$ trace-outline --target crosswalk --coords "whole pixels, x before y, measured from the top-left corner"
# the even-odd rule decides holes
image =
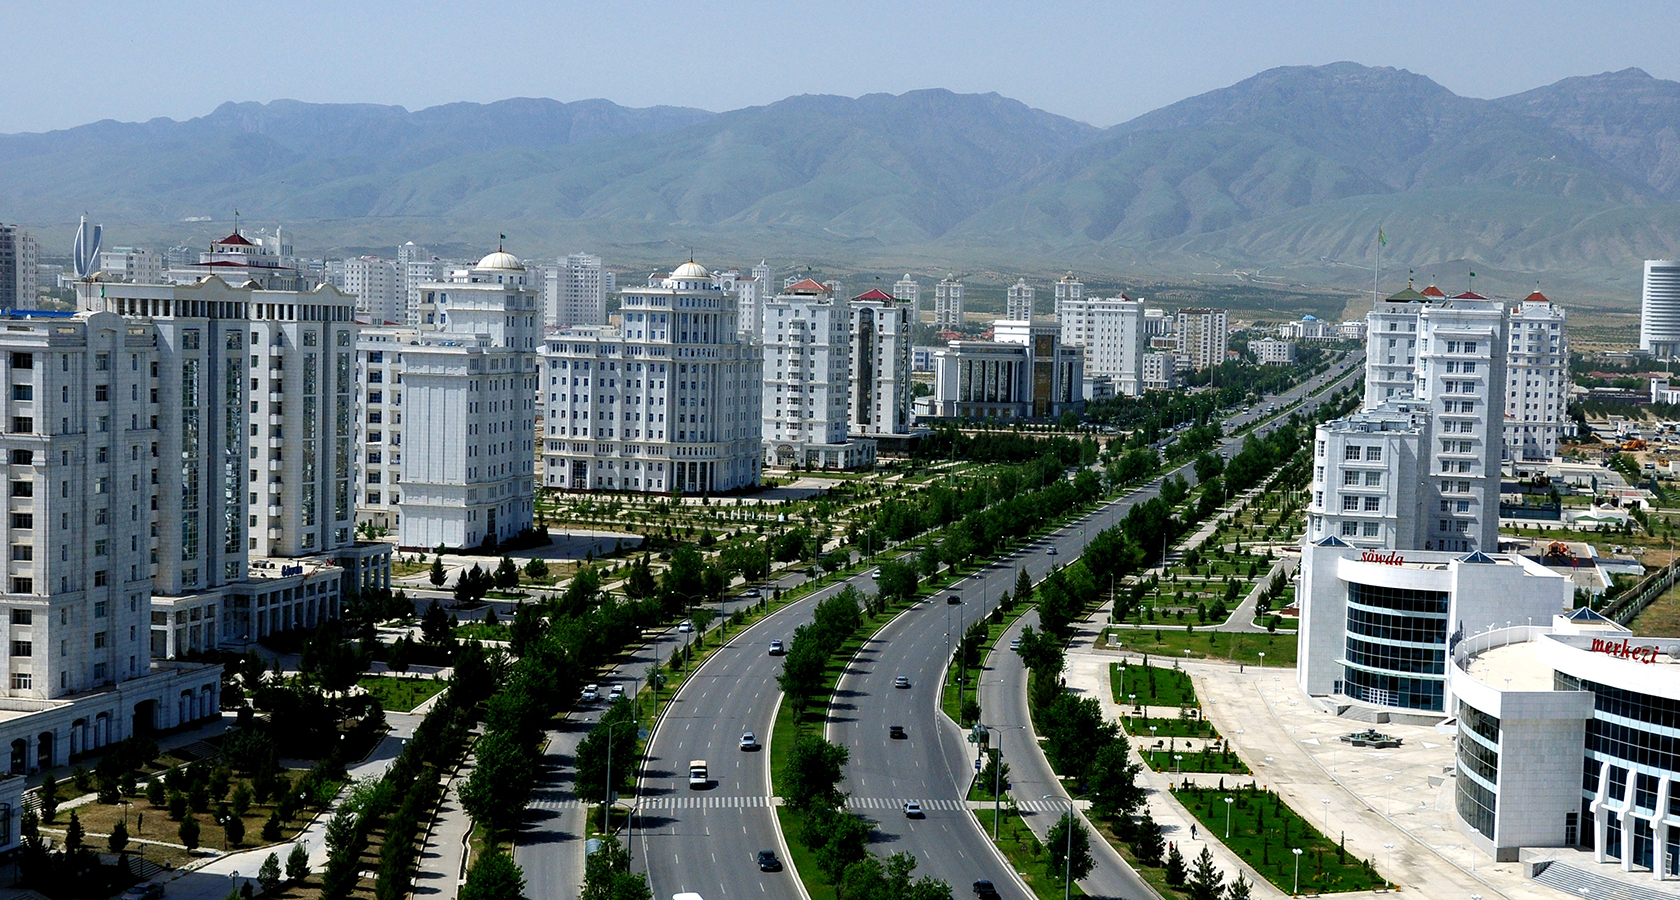
[[[760,795],[697,794],[661,796],[645,796],[635,799],[621,796],[620,804],[633,805],[642,810],[717,809],[767,808],[776,804],[773,798]],[[845,806],[854,810],[901,810],[908,798],[848,797]],[[992,803],[947,799],[919,799],[919,803],[925,811],[952,811],[973,808],[990,809]],[[594,806],[574,798],[555,798],[538,796],[529,803],[529,808],[541,810],[564,810]],[[1024,812],[1060,812],[1066,807],[1058,802],[1038,800],[1017,801],[1013,806]]]

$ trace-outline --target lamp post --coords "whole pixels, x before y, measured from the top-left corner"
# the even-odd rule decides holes
[[[1294,888],[1291,894],[1299,896],[1299,870],[1300,858],[1303,852],[1302,848],[1290,848],[1295,857],[1294,880]]]
[[[1065,855],[1066,870],[1064,878],[1065,887],[1064,900],[1071,900],[1071,857],[1075,819],[1073,815],[1074,803],[1071,797],[1065,797],[1055,794],[1043,795],[1042,799],[1054,799],[1061,800],[1067,803],[1066,821],[1067,825],[1067,847]]]
[[[1394,779],[1394,775],[1385,775],[1385,781],[1388,782],[1386,797],[1386,811],[1385,815],[1392,815],[1392,784]]]
[[[994,842],[998,839],[1001,814],[1001,772],[1003,764],[1002,746],[1002,732],[1009,730],[1024,730],[1027,726],[1021,725],[1000,728],[985,726],[989,732],[994,732],[998,734],[996,750],[997,754],[997,759],[994,769],[994,825],[992,835]]]
[[[1235,798],[1228,796],[1223,799],[1225,801],[1227,813],[1227,819],[1225,833],[1225,839],[1228,841],[1230,837],[1231,817],[1231,809]]]
[[[1388,853],[1389,868],[1392,870],[1393,852],[1395,844],[1391,842],[1385,842],[1383,846]],[[1385,877],[1385,884],[1392,888],[1393,882]]]
[[[1260,662],[1260,668],[1264,668],[1264,659],[1266,655],[1265,651],[1259,651],[1258,655]]]
[[[1324,833],[1326,838],[1328,838],[1328,813],[1331,801],[1330,798],[1322,798],[1321,801],[1324,807]]]
[[[607,730],[608,740],[608,749],[602,818],[603,822],[601,832],[606,835],[610,822],[610,810],[613,799],[612,764],[612,747],[614,734],[621,725],[633,725],[637,724],[633,721],[609,726]]]

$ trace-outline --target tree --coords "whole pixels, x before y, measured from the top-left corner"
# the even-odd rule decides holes
[[[629,853],[622,847],[616,835],[609,834],[603,839],[599,848],[587,857],[584,883],[579,900],[651,900],[651,894],[644,875],[629,872]]]
[[[434,557],[429,574],[430,583],[435,587],[441,588],[444,584],[446,580],[446,575],[443,563],[441,558],[441,554]]]
[[[1225,893],[1223,873],[1215,865],[1209,849],[1204,846],[1191,868],[1187,884],[1190,900],[1222,900]]]
[[[1107,742],[1098,750],[1087,771],[1088,788],[1093,797],[1093,810],[1099,814],[1111,818],[1128,815],[1141,806],[1145,799],[1145,791],[1136,781],[1142,766],[1129,762],[1129,744],[1123,736],[1117,734],[1115,739]]]
[[[228,845],[234,847],[241,845],[245,837],[246,829],[244,821],[241,817],[231,815],[223,819],[224,831]]]
[[[657,587],[648,556],[644,553],[640,559],[633,563],[623,585],[624,593],[632,599],[644,599],[654,595]]]
[[[1021,568],[1018,572],[1014,595],[1014,602],[1022,605],[1032,603],[1034,588],[1031,577],[1025,568]]]
[[[123,854],[129,841],[129,837],[126,824],[120,820],[115,823],[107,840],[107,845],[110,853]]]
[[[282,822],[278,810],[274,810],[265,822],[260,833],[263,840],[269,842],[275,842],[281,839],[282,833]]]
[[[285,871],[286,877],[289,881],[298,882],[305,880],[310,873],[310,867],[307,848],[303,842],[300,841],[294,844],[286,860]]]
[[[493,831],[503,831],[517,825],[529,795],[529,789],[536,775],[535,766],[527,749],[521,745],[516,735],[504,730],[489,731],[478,743],[475,749],[475,767],[460,791],[462,805],[475,821],[482,823]]]
[[[532,557],[523,568],[523,572],[530,581],[542,581],[549,577],[549,568],[546,562],[540,558]]]
[[[51,824],[55,821],[56,811],[59,800],[58,796],[57,781],[50,772],[44,778],[39,789],[38,796],[41,821]]]
[[[896,853],[884,863],[875,857],[868,856],[848,866],[841,880],[835,886],[839,900],[951,900],[951,887],[942,881],[927,876],[911,882],[911,876],[916,866],[916,859],[908,853]]]
[[[831,743],[816,735],[804,734],[794,740],[784,772],[784,790],[788,806],[796,810],[805,811],[818,807],[835,808],[843,802],[844,796],[837,788],[844,776],[843,768],[850,754],[846,747]]]
[[[1063,815],[1047,834],[1045,844],[1048,854],[1047,873],[1058,880],[1064,880],[1068,872],[1069,842],[1071,828],[1072,861],[1071,868],[1072,880],[1077,881],[1083,879],[1095,868],[1095,862],[1090,853],[1090,841],[1089,834],[1085,827],[1069,812]]]
[[[1093,697],[1080,698],[1070,694],[1060,694],[1049,708],[1040,710],[1041,733],[1046,737],[1045,751],[1057,771],[1074,777],[1082,784],[1099,751],[1108,743],[1119,740],[1117,724],[1104,718],[1099,702]]]
[[[493,576],[496,587],[507,590],[517,587],[520,573],[517,564],[508,556],[503,555]]]
[[[1175,844],[1168,851],[1165,867],[1165,879],[1168,885],[1176,887],[1184,886],[1187,878],[1185,863],[1183,857]]]
[[[438,600],[434,598],[428,606],[422,617],[421,624],[422,639],[427,644],[433,646],[442,645],[450,633],[448,617]]]
[[[522,871],[504,851],[493,850],[482,856],[469,868],[466,879],[458,894],[459,900],[525,900],[522,893],[525,886],[525,881]]]
[[[669,566],[662,577],[661,588],[665,609],[674,613],[701,600],[705,595],[704,575],[705,563],[699,551],[691,545],[685,544],[675,549]]]
[[[1240,871],[1236,879],[1226,889],[1225,900],[1251,900],[1252,886]]]
[[[281,882],[281,867],[278,855],[272,852],[267,855],[258,872],[257,878],[262,891],[265,895],[274,891]]]
[[[408,634],[403,634],[392,644],[387,654],[386,666],[392,671],[399,672],[405,672],[409,669],[413,651],[413,644]]]
[[[847,868],[866,857],[871,825],[860,817],[833,807],[817,807],[806,814],[801,839],[804,844],[813,850],[819,871],[829,883],[837,883],[842,879]]]
[[[178,836],[182,844],[191,852],[198,848],[200,836],[200,827],[196,817],[189,815],[182,819],[178,831]]]
[[[73,855],[82,848],[85,835],[78,816],[76,812],[72,809],[66,833],[65,846],[67,851]]]

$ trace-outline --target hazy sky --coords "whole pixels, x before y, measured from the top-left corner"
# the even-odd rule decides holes
[[[133,0],[66,5],[29,0],[0,0],[0,34],[10,35],[0,56],[0,133],[49,130],[103,119],[191,118],[230,100],[394,103],[414,110],[439,103],[537,96],[566,100],[601,97],[629,106],[668,104],[722,110],[767,103],[798,93],[858,94],[942,87],[961,92],[997,92],[1039,108],[1105,126],[1278,65],[1319,64],[1341,60],[1407,68],[1468,96],[1497,97],[1567,77],[1637,66],[1660,78],[1680,79],[1680,7],[1671,2],[1332,2],[1260,0],[1245,3],[937,2],[894,0],[589,3],[345,2],[168,3]]]

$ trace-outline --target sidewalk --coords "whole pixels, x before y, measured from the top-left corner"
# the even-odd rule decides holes
[[[465,876],[467,844],[474,824],[460,802],[459,789],[471,773],[473,760],[470,756],[450,780],[420,851],[412,894],[442,900],[455,900]]]

